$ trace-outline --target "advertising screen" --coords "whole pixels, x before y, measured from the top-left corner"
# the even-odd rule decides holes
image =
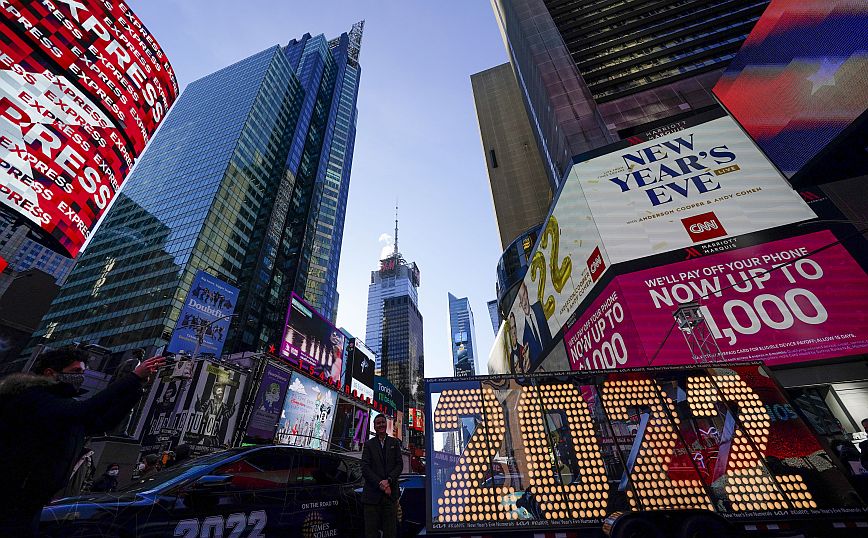
[[[426,449],[430,457],[426,486],[431,495],[427,506],[428,530],[467,533],[520,527],[525,531],[600,526],[606,516],[616,511],[706,509],[735,520],[778,516],[788,510],[805,515],[861,513],[861,507],[842,471],[830,463],[831,457],[793,409],[765,368],[755,362],[736,365],[675,369],[641,369],[568,375],[495,376],[468,380],[449,378],[429,380],[426,387],[432,423]]]
[[[553,344],[553,337],[558,334],[593,287],[611,265],[705,243],[817,217],[730,117],[720,109],[685,120],[678,129],[661,132],[657,138],[626,140],[599,150],[605,154],[574,164],[540,233],[540,238],[507,319],[507,337],[515,371],[532,371]]]
[[[195,454],[218,450],[231,443],[247,378],[246,373],[222,367],[205,360],[194,361],[191,379],[172,377],[173,368],[164,368],[149,391],[143,413],[137,425],[135,436],[141,439],[142,453],[154,453],[169,449],[181,444],[191,445]]]
[[[337,393],[314,381],[296,372],[291,378],[280,419],[277,434],[275,439],[277,443],[325,450],[329,449],[332,430],[332,424],[336,411]]]
[[[553,338],[561,329],[575,309],[587,295],[594,284],[611,264],[607,256],[580,184],[572,176],[564,184],[550,214],[541,230],[537,246],[532,255],[527,272],[517,291],[516,298],[506,319],[511,362],[516,371],[529,371],[536,366],[553,344]]]
[[[7,2],[0,11],[0,201],[41,230],[53,247],[74,258],[117,193],[134,162],[177,98],[178,88],[172,68],[156,41],[124,2]]]
[[[198,333],[204,329],[203,339],[199,349],[199,353],[210,353],[220,357],[231,321],[231,316],[236,306],[239,289],[199,269],[194,277],[192,284],[166,350],[173,353],[184,352],[193,354],[197,347]]]
[[[362,398],[374,399],[374,377],[375,355],[359,338],[354,338],[349,340],[347,351],[348,376],[344,383],[349,383],[352,391],[356,391]]]
[[[776,165],[789,177],[800,170],[868,109],[868,49],[865,45],[865,29],[868,24],[868,3],[843,0],[772,0],[712,91]]]
[[[617,277],[574,324],[565,330],[564,337],[572,370],[646,366],[653,356],[653,365],[689,364],[694,361],[686,340],[674,323],[674,313],[682,303],[697,302],[720,354],[713,361],[763,360],[772,366],[868,353],[868,315],[862,306],[868,298],[868,276],[842,245],[833,245],[837,238],[828,230],[696,258]]]
[[[685,128],[638,144],[624,147],[573,166],[569,178],[580,182],[603,242],[605,250],[612,263],[627,261],[716,239],[749,233],[817,217],[730,116],[724,115],[695,125],[706,117],[700,116],[687,122]]]
[[[341,380],[347,337],[314,309],[293,292],[286,318],[284,333],[279,354],[293,364],[313,367],[315,375],[323,374],[336,382]]]
[[[289,384],[291,373],[284,369],[271,364],[266,364],[261,381],[255,397],[253,409],[250,416],[246,431],[247,437],[263,440],[273,440],[280,418]]]

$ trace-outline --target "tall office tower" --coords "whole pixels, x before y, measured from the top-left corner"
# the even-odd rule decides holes
[[[418,307],[418,288],[420,284],[420,271],[416,264],[405,260],[398,249],[398,225],[396,217],[393,253],[380,261],[380,269],[372,271],[368,299],[365,344],[375,353],[375,373],[388,378],[403,393],[406,409],[423,407],[422,381],[424,377],[423,319]],[[416,439],[417,446],[421,446],[421,439]]]
[[[477,374],[476,363],[475,329],[473,315],[468,298],[458,298],[448,292],[450,327],[450,336],[454,375],[456,377],[472,376]]]
[[[495,336],[500,326],[501,318],[498,308],[498,302],[496,299],[487,302],[487,306],[490,317],[493,330]]]
[[[654,127],[656,122],[670,123],[678,117],[715,104],[711,89],[750,31],[767,4],[768,0],[714,0],[700,3],[679,1],[647,2],[632,0],[613,2],[594,0],[492,0],[494,10],[551,178],[558,183],[568,167],[572,157]]]
[[[261,349],[280,340],[290,292],[296,291],[327,317],[334,317],[335,290],[354,139],[359,72],[358,57],[363,23],[334,40],[308,34],[284,47],[274,46],[189,84],[130,178],[128,183],[36,333],[57,345],[79,340],[94,342],[118,352],[164,345],[178,320],[180,311],[197,270],[205,271],[241,289],[223,352]]]
[[[510,64],[506,63],[470,76],[485,157],[502,249],[506,250],[508,245],[529,229],[538,227],[545,217],[552,198],[552,190],[541,153],[538,148],[528,116],[523,104],[522,94]]]
[[[376,355],[375,371],[378,375],[382,375],[381,370],[383,327],[383,306],[385,299],[395,297],[408,297],[413,306],[418,309],[418,288],[420,284],[420,270],[414,262],[406,262],[398,249],[398,223],[396,214],[394,243],[393,252],[384,259],[380,260],[380,269],[371,272],[371,281],[369,288],[367,310],[365,343]]]

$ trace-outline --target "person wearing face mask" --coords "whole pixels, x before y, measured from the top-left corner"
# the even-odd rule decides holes
[[[115,463],[111,463],[101,477],[94,481],[91,487],[91,492],[113,492],[116,490],[118,483],[119,465]]]
[[[4,461],[4,470],[0,475],[0,537],[36,535],[42,508],[68,481],[84,445],[85,437],[100,434],[113,428],[126,418],[142,394],[142,386],[166,360],[162,357],[154,357],[139,364],[134,371],[121,377],[87,399],[76,399],[81,393],[88,353],[75,347],[47,351],[39,357],[32,373],[12,374],[0,380],[0,461]]]

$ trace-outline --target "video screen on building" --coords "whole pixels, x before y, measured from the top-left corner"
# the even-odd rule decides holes
[[[868,110],[868,49],[865,44],[865,30],[868,25],[868,3],[843,0],[808,1],[802,0],[772,0],[712,91],[779,169],[789,177],[795,175]]]
[[[16,2],[0,7],[0,185],[0,203],[27,220],[34,229],[40,230],[48,245],[71,257],[75,257],[116,195],[134,163],[176,99],[179,90],[172,68],[156,41],[129,8],[121,1],[99,2],[93,0],[81,2]]]
[[[345,378],[342,382],[345,384],[350,384],[351,391],[355,391],[361,398],[374,400],[375,356],[374,352],[367,347],[361,339],[353,338],[348,341],[346,357],[346,371]]]
[[[512,361],[516,371],[532,371],[555,343],[556,337],[610,266],[688,247],[815,218],[814,213],[729,116],[719,109],[689,118],[676,130],[657,133],[657,139],[626,140],[600,149],[586,160],[574,163],[543,227],[528,269],[505,321],[510,348],[517,348],[517,355]]]
[[[806,514],[861,512],[860,504],[843,473],[835,466],[814,464],[831,457],[795,412],[769,414],[778,408],[793,409],[764,366],[756,363],[734,366],[681,369],[647,369],[567,375],[492,376],[465,381],[449,378],[429,380],[426,389],[432,421],[427,439],[428,530],[472,533],[520,527],[524,530],[600,526],[607,515],[617,511],[693,509],[712,510],[728,518],[759,517],[794,509]]]
[[[590,370],[631,367],[693,364],[697,360],[719,362],[761,360],[774,366],[856,355],[868,352],[868,314],[862,306],[868,299],[868,275],[830,231],[820,231],[686,260],[616,277],[564,332],[564,341],[572,370]],[[704,322],[702,326],[676,326],[675,314],[681,306],[690,303],[698,304]]]
[[[347,340],[346,335],[323,317],[312,307],[293,292],[287,314],[284,333],[279,352],[280,356],[293,364],[312,367],[316,376],[322,375],[340,383]]]
[[[329,450],[332,432],[332,424],[335,416],[337,403],[337,392],[295,371],[288,388],[275,439],[276,443],[325,450]]]

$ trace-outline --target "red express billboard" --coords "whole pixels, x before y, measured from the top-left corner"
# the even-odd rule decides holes
[[[11,0],[0,7],[0,201],[44,231],[56,247],[74,258],[116,194],[137,158],[177,97],[178,87],[172,68],[156,41],[123,1],[31,1]]]
[[[606,289],[565,332],[564,338],[572,370],[645,366],[653,359],[653,365],[673,365],[694,363],[690,350],[678,328],[673,328],[675,310],[683,303],[698,301],[721,355],[712,360],[735,361],[754,359],[777,365],[847,356],[868,352],[868,312],[863,308],[868,300],[868,276],[841,244],[825,248],[837,240],[829,230],[697,258],[616,277]]]

